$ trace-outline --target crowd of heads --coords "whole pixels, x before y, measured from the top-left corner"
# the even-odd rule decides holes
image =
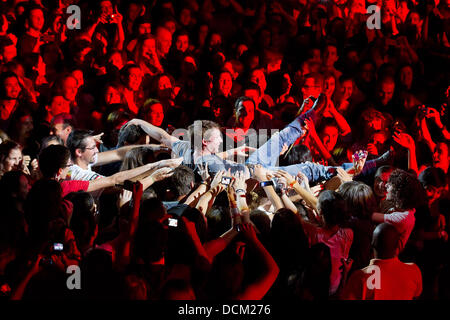
[[[380,1],[375,0],[311,1],[160,0],[156,1],[84,0],[73,1],[33,0],[0,2],[0,274],[1,296],[7,299],[14,297],[116,298],[161,300],[174,299],[233,299],[241,297],[280,299],[337,299],[335,247],[327,241],[313,241],[302,220],[345,238],[350,228],[353,237],[346,257],[354,261],[349,273],[368,265],[371,257],[387,259],[399,256],[402,261],[417,263],[422,273],[425,300],[450,297],[448,231],[450,214],[448,210],[449,140],[448,124],[449,80],[450,0],[420,0]],[[199,260],[197,243],[189,240],[193,229],[201,244],[208,248],[233,226],[226,190],[214,195],[204,213],[198,206],[176,207],[203,183],[200,176],[188,166],[178,166],[170,177],[154,183],[143,192],[137,225],[126,260],[115,251],[132,225],[133,201],[121,206],[122,190],[117,188],[99,194],[80,191],[65,195],[58,181],[65,179],[72,164],[95,165],[99,153],[136,144],[119,163],[99,166],[99,175],[108,176],[172,157],[167,147],[148,148],[140,145],[160,145],[139,125],[125,123],[137,117],[171,134],[176,129],[187,129],[184,139],[203,142],[199,148],[213,154],[230,148],[227,139],[235,146],[246,144],[259,129],[284,129],[297,115],[307,112],[322,92],[328,102],[316,119],[302,123],[305,133],[294,146],[287,146],[278,159],[281,166],[310,162],[336,166],[351,162],[355,151],[368,150],[368,159],[380,164],[372,173],[349,180],[342,179],[329,191],[325,180],[310,186],[318,202],[314,211],[304,200],[292,198],[294,207],[277,208],[261,187],[251,188],[247,180],[247,198],[251,221],[259,240],[278,265],[279,275],[266,289],[252,268],[258,267],[257,247],[248,228],[210,261]],[[372,213],[405,212],[415,210],[415,225],[405,247],[398,253],[399,233],[389,224],[376,225]],[[78,264],[82,269],[83,293],[66,291],[64,266]],[[380,28],[369,29],[367,7],[376,4],[381,10]],[[24,289],[20,286],[37,254],[43,257],[40,269]],[[77,4],[82,12],[70,28],[67,6]],[[53,243],[64,243],[64,258],[53,259]],[[248,293],[252,283],[259,283],[262,296]],[[167,227],[168,217],[178,220],[178,228]],[[275,189],[280,197],[287,190]],[[202,120],[200,129],[193,121]]]

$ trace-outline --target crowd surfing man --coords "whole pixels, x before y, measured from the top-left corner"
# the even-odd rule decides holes
[[[140,119],[131,120],[128,124],[137,124],[150,136],[161,143],[170,147],[175,157],[182,157],[184,164],[196,169],[196,164],[206,164],[213,174],[223,170],[233,173],[242,170],[247,178],[253,178],[253,165],[260,164],[272,171],[282,169],[295,176],[300,172],[305,174],[310,182],[315,182],[329,179],[337,173],[336,168],[309,162],[282,167],[276,167],[283,146],[295,144],[296,140],[304,135],[305,131],[302,124],[306,118],[316,118],[327,105],[327,99],[325,95],[321,94],[310,109],[298,117],[280,132],[274,135],[257,150],[244,146],[222,152],[218,152],[223,142],[220,126],[212,121],[197,121],[189,127],[188,132],[190,141],[184,141]],[[342,164],[342,169],[351,169],[353,174],[361,173],[365,164],[365,155],[359,158],[354,163],[346,163]],[[388,160],[389,153],[380,158],[373,160],[366,164],[366,170],[381,165]],[[244,163],[237,163],[228,159],[233,159],[236,154],[245,155],[245,151],[253,152]]]
[[[448,299],[450,295],[449,216],[449,154],[448,107],[450,95],[447,66],[449,1],[380,1],[381,29],[368,29],[366,2],[357,0],[319,2],[274,0],[250,1],[97,0],[77,2],[81,12],[80,29],[68,27],[66,13],[71,1],[24,1],[3,1],[0,5],[0,266],[0,299],[68,298],[185,299],[269,299],[287,301],[337,299]],[[84,276],[81,290],[66,290],[67,267],[71,265],[79,265]],[[382,275],[379,283],[369,274],[377,267]]]

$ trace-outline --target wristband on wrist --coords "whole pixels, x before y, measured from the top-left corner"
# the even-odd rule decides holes
[[[269,180],[270,181],[264,181],[260,182],[260,186],[263,187],[270,186],[274,186],[274,185],[273,181]]]
[[[236,207],[232,207],[231,209],[231,213],[233,217],[236,216],[240,216],[240,213],[238,208]]]

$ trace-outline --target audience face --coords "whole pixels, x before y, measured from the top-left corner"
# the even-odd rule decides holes
[[[220,93],[226,97],[230,95],[233,83],[233,80],[231,76],[228,72],[222,72],[219,77],[218,82],[218,89]]]
[[[413,71],[411,67],[409,66],[404,66],[400,71],[400,83],[406,87],[406,88],[410,89],[412,84],[413,78]]]
[[[360,74],[362,80],[367,83],[371,83],[372,82],[374,78],[374,74],[375,70],[373,65],[371,63],[367,63],[362,66]]]
[[[92,137],[87,137],[84,142],[85,147],[82,149],[79,155],[80,160],[86,163],[92,164],[96,162],[99,150],[98,150],[96,142],[94,138]]]
[[[437,143],[435,149],[433,153],[433,162],[434,166],[442,169],[447,173],[449,165],[449,160],[448,146],[444,143]]]
[[[21,87],[17,78],[18,77],[9,77],[5,79],[4,84],[6,96],[5,95],[6,99],[11,100],[17,100],[21,91]]]
[[[138,34],[140,35],[151,34],[151,24],[149,23],[140,23],[138,29]]]
[[[161,126],[164,119],[164,113],[162,104],[158,103],[154,103],[156,104],[151,105],[149,113],[147,117],[148,117],[148,122],[155,126],[159,127]]]
[[[161,76],[158,81],[158,95],[157,93],[158,98],[164,100],[173,98],[172,97],[172,91],[173,87],[170,78],[166,76]]]
[[[346,81],[343,81],[340,87],[340,91],[342,95],[342,99],[345,100],[349,100],[353,93],[353,89],[354,89],[353,85],[353,81],[349,80],[344,80]]]
[[[385,82],[382,82],[378,91],[378,96],[380,103],[384,106],[385,106],[392,100],[394,93],[395,85],[396,84],[392,82],[388,82],[384,81]]]
[[[145,39],[142,45],[142,56],[148,57],[149,58],[155,55],[156,55],[156,43],[155,39]]]
[[[123,59],[120,53],[118,52],[114,52],[110,57],[108,61],[111,65],[115,66],[118,70],[121,70],[123,66]]]
[[[383,199],[384,198],[386,197],[387,193],[387,189],[386,185],[388,180],[389,180],[390,172],[384,172],[386,173],[382,173],[379,177],[376,177],[374,183],[374,187],[373,189],[376,196]]]
[[[421,20],[419,14],[416,12],[412,12],[410,15],[410,24],[414,26],[419,26]]]
[[[335,81],[334,77],[330,76],[331,77],[326,78],[324,82],[324,93],[328,96],[326,97],[331,98],[335,90]]]
[[[5,46],[3,49],[2,54],[3,62],[7,63],[11,61],[17,56],[17,52],[16,45],[12,44],[13,45]]]
[[[189,37],[186,35],[181,35],[179,36],[178,36],[175,43],[176,49],[183,53],[186,52],[189,46]]]
[[[167,21],[164,23],[164,27],[171,33],[172,36],[174,34],[176,30],[176,26],[175,22],[170,20],[171,21]]]
[[[157,50],[162,57],[164,57],[169,53],[172,42],[172,35],[170,31],[165,28],[159,28],[157,29],[156,38]]]
[[[138,91],[140,88],[142,81],[142,77],[143,77],[141,69],[137,68],[131,68],[129,71],[129,73],[127,85],[128,89],[132,90],[133,91]]]
[[[104,94],[105,101],[107,105],[117,104],[121,103],[121,97],[120,93],[116,88],[112,86],[108,86],[105,91],[105,96]]]
[[[19,179],[19,188],[18,197],[23,200],[25,200],[31,188],[31,186],[27,177],[23,174],[22,174]]]
[[[13,148],[15,149],[11,149],[8,155],[5,159],[3,163],[4,172],[8,172],[14,170],[21,170],[20,166],[23,158],[21,149],[19,148]]]
[[[184,8],[180,11],[179,20],[180,24],[184,26],[188,26],[190,24],[191,20],[191,12],[188,8]]]
[[[19,119],[18,130],[20,138],[21,137],[26,138],[30,137],[31,134],[34,128],[33,119],[31,115],[25,115]]]
[[[244,96],[251,98],[255,103],[256,107],[257,105],[258,107],[262,100],[262,98],[259,94],[258,90],[251,89],[248,89],[244,90]]]
[[[323,130],[321,135],[321,139],[324,145],[328,152],[330,152],[335,148],[339,134],[337,127],[333,126],[326,126]]]
[[[29,27],[37,31],[41,31],[44,25],[44,15],[42,10],[40,9],[34,9],[30,12],[30,16],[28,20]]]
[[[307,78],[305,81],[305,82],[301,89],[303,95],[303,99],[305,99],[309,97],[310,96],[312,96],[317,99],[322,90],[321,86],[317,84],[316,83],[314,79],[315,78]]]
[[[111,2],[112,1],[106,0],[100,2],[100,11],[102,15],[108,16],[112,14],[113,12],[113,6]]]
[[[216,33],[215,33],[211,35],[209,46],[212,48],[220,46],[222,43],[222,39],[220,35]]]
[[[323,56],[323,63],[325,66],[326,67],[330,68],[334,66],[335,63],[338,59],[337,51],[336,47],[332,46],[327,46],[324,51]]]
[[[83,72],[80,70],[75,70],[70,74],[76,79],[77,85],[77,89],[84,85],[84,79]]]
[[[236,112],[236,117],[238,121],[238,127],[242,128],[245,130],[249,129],[254,119],[254,108],[255,110],[254,104],[250,101],[244,101],[240,103],[239,107]]]
[[[135,3],[130,3],[129,7],[128,8],[128,18],[130,21],[134,21],[138,18],[141,13],[141,6]]]
[[[64,124],[62,123],[57,123],[52,126],[50,133],[51,134],[58,136],[64,143],[65,144],[72,130],[73,129],[69,126],[68,126],[64,128]]]
[[[67,77],[63,80],[62,95],[66,100],[70,102],[74,102],[76,100],[76,96],[78,91],[78,85],[77,81],[74,77],[70,76],[71,77]]]
[[[261,70],[257,69],[252,72],[250,77],[250,81],[256,84],[260,87],[261,92],[264,93],[266,89],[267,85],[267,84],[264,73]]]

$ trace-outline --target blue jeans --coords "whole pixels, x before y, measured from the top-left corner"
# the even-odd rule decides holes
[[[314,117],[316,111],[310,110],[304,114],[299,116],[281,131],[275,134],[263,145],[250,155],[245,164],[260,164],[271,171],[280,169],[285,171],[294,176],[301,172],[307,176],[310,182],[318,182],[324,180],[328,180],[336,174],[336,167],[328,166],[310,162],[295,164],[287,166],[276,166],[280,153],[284,144],[289,146],[295,142],[303,133],[301,125],[301,121],[307,117]],[[375,166],[375,160],[366,161],[362,174],[363,174]],[[345,163],[340,166],[345,170],[349,169],[353,167],[353,163]]]

